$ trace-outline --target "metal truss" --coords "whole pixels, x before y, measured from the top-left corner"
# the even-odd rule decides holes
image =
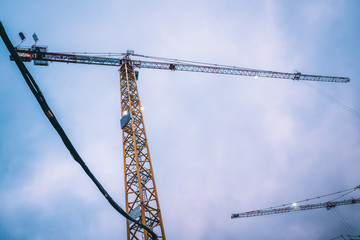
[[[154,62],[135,60],[133,62],[133,66],[140,68],[147,68],[169,70],[186,71],[197,72],[212,73],[221,74],[236,75],[257,77],[274,78],[284,79],[301,80],[311,81],[334,82],[340,82],[344,83],[349,82],[349,78],[343,77],[324,76],[316,75],[307,75],[299,73],[288,73],[268,71],[249,69],[234,67],[223,67],[211,66],[188,64],[180,64],[170,63]]]
[[[213,66],[189,64],[177,63],[156,62],[137,60],[129,60],[134,68],[144,68],[168,70],[198,72],[222,74],[248,76],[257,77],[285,79],[310,81],[333,82],[345,83],[350,81],[350,79],[346,77],[325,76],[317,75],[309,75],[298,72],[294,73],[289,73],[269,71],[235,67]],[[28,48],[18,48],[16,49],[22,60],[28,62],[32,60],[54,62],[61,62],[85,64],[115,66],[120,66],[123,59],[106,57],[99,57],[74,54],[52,53],[51,52],[41,53],[36,52]]]
[[[151,229],[157,234],[159,239],[165,239],[165,235],[155,183],[153,171],[145,129],[140,101],[138,93],[134,70],[130,60],[123,59],[120,71],[121,107],[122,115],[122,119],[127,117],[128,121],[122,126],[123,142],[124,172],[125,180],[126,202],[126,212],[134,218]],[[127,219],[127,232],[128,240],[139,239],[151,240],[151,235],[132,222]]]
[[[353,204],[357,204],[360,203],[360,198],[355,198],[357,199],[353,199],[338,201],[331,201],[323,203],[311,204],[296,206],[297,205],[282,208],[266,209],[246,212],[233,214],[232,213],[231,218],[241,218],[258,216],[275,214],[293,212],[305,210],[309,210],[321,208],[325,208],[328,209],[328,210],[337,206]]]

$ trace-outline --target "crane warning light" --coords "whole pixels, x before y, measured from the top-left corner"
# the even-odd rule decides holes
[[[25,39],[25,35],[21,32],[20,31],[19,35],[22,41],[26,40]]]

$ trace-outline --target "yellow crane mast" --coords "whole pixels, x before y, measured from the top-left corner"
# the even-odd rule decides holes
[[[157,234],[159,239],[166,239],[163,225],[159,203],[151,161],[142,112],[136,81],[135,71],[128,59],[123,59],[120,71],[121,107],[121,115],[122,113],[121,123],[123,142],[123,152],[124,166],[126,211],[135,219],[140,218],[141,222],[153,230]],[[133,222],[127,221],[127,227],[128,239],[142,239],[139,237],[144,236],[147,240],[149,236]]]

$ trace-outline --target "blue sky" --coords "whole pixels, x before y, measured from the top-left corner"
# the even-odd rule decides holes
[[[359,118],[320,95],[302,83],[289,80],[267,79],[141,69],[138,85],[144,112],[144,116],[167,239],[328,239],[351,232],[331,211],[319,210],[290,214],[231,220],[231,213],[258,209],[330,193],[359,185],[360,133]],[[14,44],[19,44],[18,32],[22,31],[28,38],[24,45],[32,45],[31,34],[36,31],[42,45],[48,45],[49,51],[68,52],[124,52],[129,48],[140,54],[208,62],[268,70],[351,77],[351,82],[346,84],[326,83],[310,83],[356,110],[360,112],[360,30],[360,1],[264,1],[102,1],[0,1],[0,18]],[[4,46],[0,44],[0,239],[122,239],[126,237],[125,220],[111,208],[69,154],[41,111]],[[58,119],[80,153],[94,173],[120,205],[125,206],[121,138],[118,70],[113,67],[93,66],[53,63],[48,67],[38,67],[27,64]],[[360,230],[360,206],[353,205],[337,208]]]

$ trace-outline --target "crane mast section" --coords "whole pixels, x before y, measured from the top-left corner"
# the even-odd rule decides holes
[[[259,210],[240,213],[233,214],[232,213],[231,218],[238,218],[253,217],[258,216],[275,214],[293,212],[305,210],[309,210],[321,208],[325,208],[328,209],[328,210],[337,206],[353,204],[357,204],[360,203],[360,198],[355,198],[357,199],[352,199],[340,201],[335,201],[323,203],[295,206],[291,206],[282,208],[278,208],[265,210]]]
[[[317,75],[310,75],[298,73],[289,73],[279,72],[233,67],[227,67],[199,65],[191,64],[175,63],[157,62],[137,60],[129,60],[134,68],[142,68],[157,69],[177,71],[185,71],[196,72],[211,73],[231,75],[236,75],[258,77],[273,78],[297,80],[313,81],[346,83],[350,81],[350,79],[346,77],[325,76]],[[36,60],[52,62],[60,62],[84,64],[114,66],[121,66],[122,59],[118,58],[89,56],[85,55],[69,54],[47,52],[41,53],[37,53],[27,48],[16,48],[17,52],[23,60],[28,62],[32,60]]]
[[[126,212],[131,216],[154,231],[158,235],[158,239],[166,240],[156,187],[147,138],[142,114],[142,110],[136,83],[134,70],[129,60],[122,60],[122,64],[120,69],[121,113],[122,118],[121,123],[123,142],[123,149],[125,188],[126,193],[125,197],[126,207]],[[127,240],[151,239],[151,235],[127,219]]]

